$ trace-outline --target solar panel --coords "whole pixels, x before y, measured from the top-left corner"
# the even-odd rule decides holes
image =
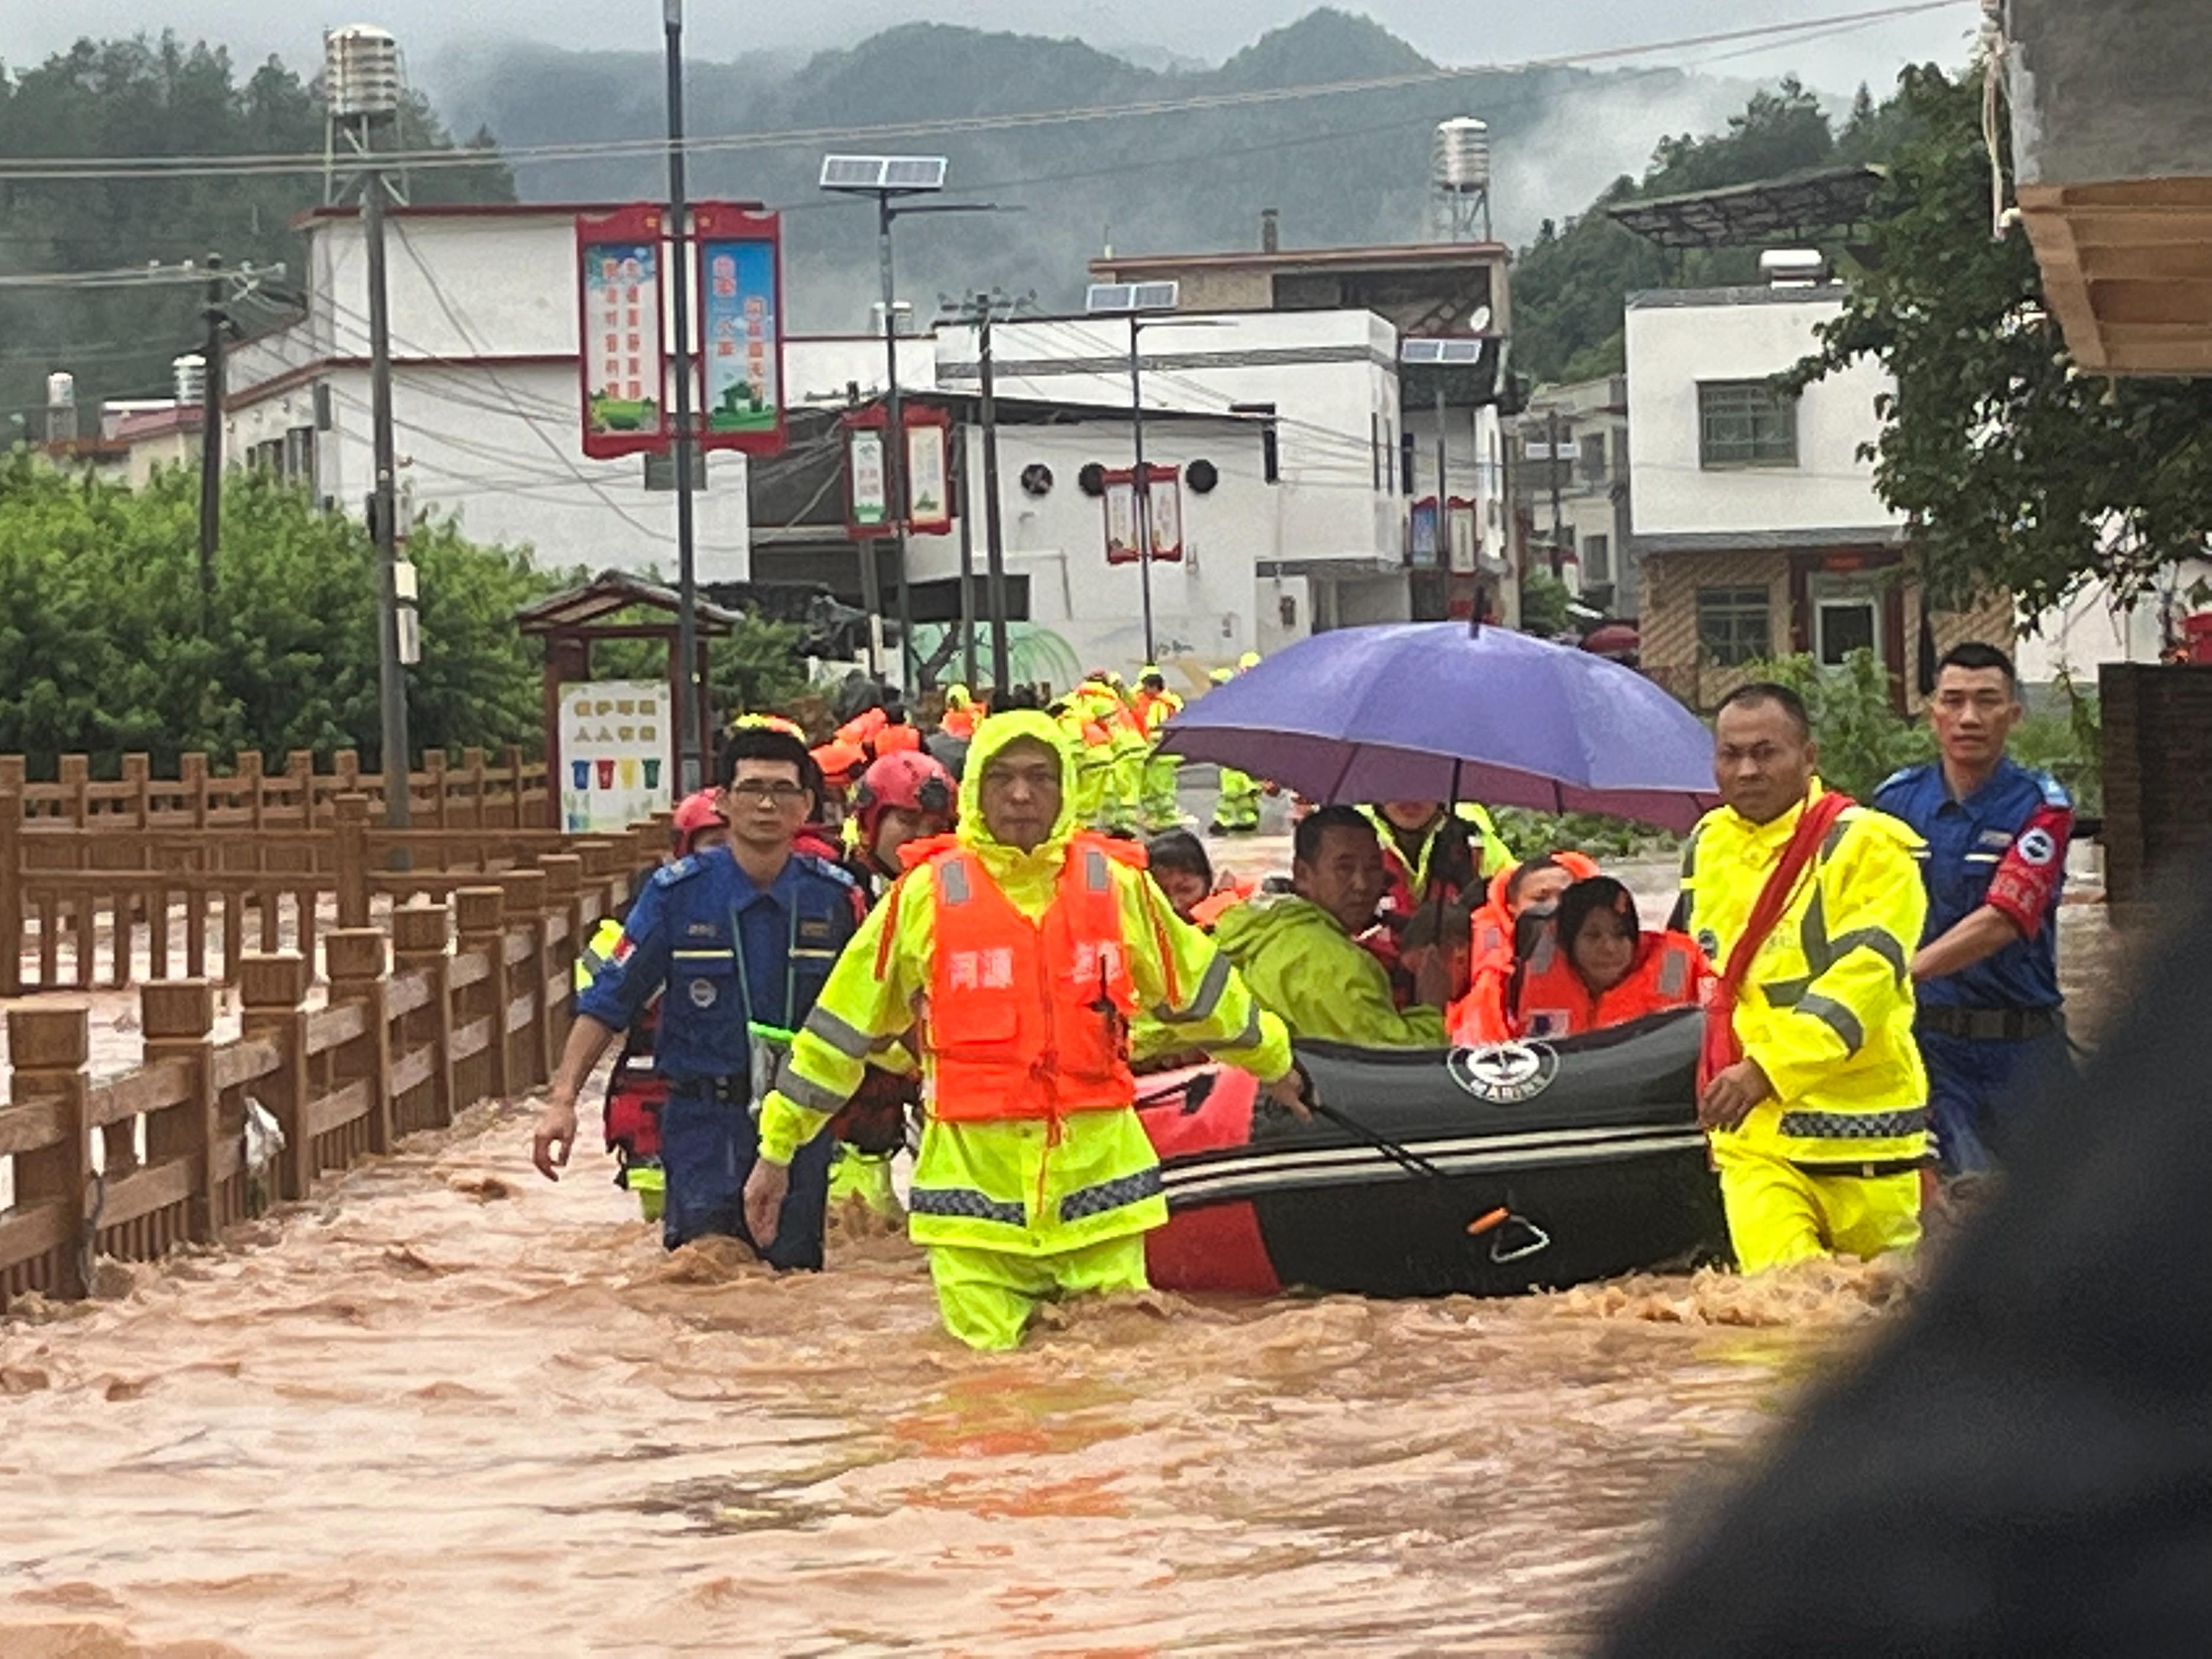
[[[1133,285],[1123,284],[1092,284],[1086,289],[1085,311],[1094,313],[1123,313],[1132,309]]]
[[[1179,298],[1179,284],[1172,281],[1141,283],[1135,285],[1132,301],[1133,308],[1139,310],[1175,309]]]
[[[885,188],[928,191],[942,190],[945,181],[947,161],[941,157],[884,157],[883,181]]]
[[[1085,311],[1097,314],[1123,314],[1176,308],[1180,285],[1171,281],[1134,283],[1091,284],[1086,294]]]
[[[882,188],[887,158],[873,156],[832,155],[823,160],[819,186],[824,189],[852,189],[870,190]]]
[[[1400,343],[1400,362],[1408,364],[1474,364],[1481,362],[1485,343],[1482,340],[1464,338],[1403,338]]]

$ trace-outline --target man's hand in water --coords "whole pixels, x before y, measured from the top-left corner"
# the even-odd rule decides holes
[[[764,1157],[757,1159],[744,1190],[744,1211],[747,1229],[758,1251],[763,1253],[772,1246],[778,1233],[781,1209],[789,1190],[790,1173],[788,1165],[773,1163]]]
[[[1284,1077],[1265,1086],[1269,1097],[1291,1112],[1299,1121],[1310,1122],[1314,1115],[1309,1103],[1310,1085],[1304,1073],[1294,1066]]]
[[[579,1122],[574,1097],[564,1098],[557,1095],[549,1100],[535,1131],[533,1145],[533,1164],[548,1180],[558,1181],[558,1169],[567,1166],[573,1151]]]

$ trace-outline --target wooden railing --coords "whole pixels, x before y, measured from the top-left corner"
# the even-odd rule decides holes
[[[0,787],[0,997],[58,989],[87,990],[181,975],[235,984],[246,954],[294,950],[312,967],[325,923],[352,929],[369,924],[376,901],[438,900],[550,854],[574,851],[609,863],[591,872],[594,880],[652,861],[665,846],[665,826],[649,823],[589,854],[590,843],[549,829],[502,824],[386,830],[372,820],[378,803],[364,793],[336,796],[321,823],[185,827],[155,815],[149,825],[117,812],[83,822],[27,816],[9,792]]]
[[[89,1015],[83,1004],[21,1006],[7,1011],[12,1097],[0,1107],[0,1158],[12,1158],[14,1204],[0,1213],[0,1309],[25,1292],[79,1297],[95,1255],[150,1261],[185,1242],[211,1240],[251,1213],[255,1195],[243,1146],[249,1098],[268,1110],[283,1131],[284,1150],[262,1177],[269,1200],[305,1199],[320,1176],[390,1149],[403,1134],[443,1126],[474,1101],[521,1095],[550,1079],[572,1018],[574,963],[581,942],[622,893],[608,857],[595,877],[574,853],[542,855],[536,866],[456,890],[446,903],[407,903],[392,912],[389,929],[345,927],[325,934],[329,1002],[309,1009],[310,963],[298,950],[246,955],[240,965],[243,1030],[234,1041],[215,1042],[216,987],[203,977],[140,987],[143,1061],[128,1074],[97,1082],[88,1077]]]
[[[174,779],[155,778],[146,754],[123,756],[118,779],[95,781],[87,756],[62,755],[55,781],[31,781],[23,755],[0,755],[0,792],[17,795],[19,816],[31,824],[151,828],[307,829],[332,821],[337,799],[353,793],[368,796],[374,817],[385,816],[382,775],[362,772],[356,750],[338,750],[330,773],[318,773],[310,751],[292,751],[282,772],[269,774],[258,751],[241,753],[232,773],[217,774],[205,753],[184,754]],[[431,830],[556,828],[544,764],[524,760],[520,749],[509,747],[495,761],[483,749],[466,749],[457,765],[441,750],[426,754],[422,769],[410,774],[410,817],[415,823]]]

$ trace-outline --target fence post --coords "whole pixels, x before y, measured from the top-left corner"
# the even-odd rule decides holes
[[[209,828],[210,817],[208,755],[203,751],[190,751],[179,756],[179,779],[185,787],[191,825],[196,830]]]
[[[428,750],[423,756],[426,790],[429,799],[429,816],[435,827],[442,830],[448,827],[448,806],[446,776],[448,767],[448,755],[443,748]]]
[[[368,927],[370,915],[368,820],[369,803],[365,794],[349,793],[339,796],[334,804],[336,820],[336,878],[339,927],[357,930]]]
[[[573,1020],[575,964],[598,919],[587,915],[582,857],[574,854],[544,854],[538,861],[546,878],[546,901],[550,915],[565,919],[565,931],[560,939],[548,939],[546,968],[547,1081],[554,1075]],[[562,988],[556,1000],[550,994],[556,983]]]
[[[551,1050],[547,990],[546,907],[549,878],[542,870],[509,871],[500,877],[506,928],[510,934],[520,928],[529,940],[529,953],[519,965],[530,1004],[530,1022],[522,1033],[509,1080],[517,1091],[530,1090],[550,1078],[556,1057]]]
[[[480,747],[468,747],[464,749],[464,767],[469,780],[467,798],[470,803],[471,828],[481,829],[485,826],[484,810],[486,787],[485,750]]]
[[[309,976],[305,958],[295,951],[246,955],[239,963],[243,1031],[246,1036],[273,1042],[281,1056],[278,1070],[253,1086],[261,1091],[261,1103],[276,1118],[286,1139],[279,1195],[289,1199],[305,1199],[319,1170],[318,1157],[307,1130],[306,1111],[310,1089],[306,1048],[307,1015],[301,1006],[308,988]]]
[[[142,830],[150,827],[150,755],[143,751],[132,751],[121,757],[119,775],[121,781],[132,790],[128,807],[133,826]]]
[[[404,1017],[401,1040],[410,1053],[426,1040],[434,1046],[430,1125],[450,1124],[454,1112],[454,1066],[451,1041],[454,1024],[448,943],[450,913],[445,905],[409,904],[395,908],[392,917],[393,951],[398,971],[404,974],[421,970],[428,974],[431,994],[428,1006]],[[404,1124],[402,1128],[428,1126]]]
[[[314,757],[313,750],[293,750],[287,752],[284,771],[289,787],[297,792],[301,812],[301,827],[313,829],[314,823]]]
[[[81,754],[65,754],[58,757],[58,780],[65,793],[62,809],[70,822],[79,830],[86,827],[89,811],[88,790],[89,781],[89,763],[88,756]]]
[[[486,1095],[504,1101],[510,1092],[509,1048],[504,1023],[509,998],[509,976],[505,957],[504,890],[497,886],[462,888],[453,896],[459,947],[464,953],[482,952],[488,966],[483,999],[490,1021],[490,1039],[486,1050]]]
[[[332,1006],[357,1002],[363,1006],[368,1028],[358,1048],[349,1045],[337,1056],[332,1083],[342,1087],[362,1077],[368,1080],[372,1096],[368,1132],[371,1153],[389,1152],[394,1138],[391,1079],[392,1047],[386,1007],[386,941],[380,929],[361,927],[337,928],[324,937],[325,959]]]
[[[186,1060],[191,1073],[191,1101],[181,1109],[152,1115],[148,1122],[148,1163],[151,1166],[181,1159],[190,1160],[194,1179],[189,1206],[188,1235],[196,1241],[211,1240],[218,1228],[217,1176],[215,1155],[221,1139],[217,1096],[214,1086],[212,1031],[215,1011],[214,988],[204,978],[152,982],[139,988],[143,1057],[149,1066],[173,1058]]]
[[[258,831],[265,826],[265,785],[264,757],[258,748],[240,750],[235,758],[234,769],[240,788],[244,796],[249,826]]]
[[[21,860],[23,797],[16,790],[0,791],[0,997],[14,998],[23,994],[21,958],[25,931]]]
[[[524,805],[525,771],[522,749],[515,745],[508,745],[505,750],[506,767],[509,784],[511,812],[507,824],[517,830],[525,829],[527,820]]]
[[[77,1298],[87,1293],[82,1270],[83,1232],[88,1214],[89,1139],[87,1123],[89,1084],[84,1071],[88,1057],[88,1008],[83,1002],[59,1006],[10,1009],[7,1013],[12,1102],[19,1108],[37,1104],[52,1106],[64,1133],[54,1145],[15,1155],[16,1208],[26,1212],[58,1203],[68,1233],[58,1250],[53,1292],[58,1297]]]

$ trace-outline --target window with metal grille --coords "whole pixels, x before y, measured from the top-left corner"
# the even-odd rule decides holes
[[[1721,665],[1735,667],[1771,655],[1771,606],[1769,589],[1760,586],[1702,587],[1697,592],[1698,633],[1700,650]]]
[[[1581,557],[1582,574],[1585,583],[1607,583],[1612,580],[1609,537],[1604,534],[1589,534],[1583,538]]]
[[[1701,382],[1698,386],[1701,465],[1707,469],[1796,466],[1798,462],[1796,398],[1778,395],[1765,380]]]

